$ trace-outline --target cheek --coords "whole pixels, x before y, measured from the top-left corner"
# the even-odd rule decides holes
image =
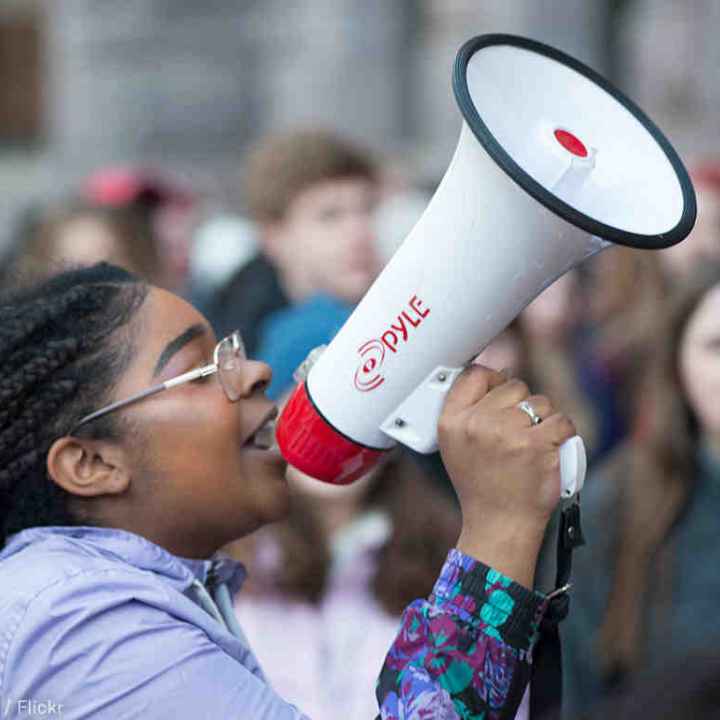
[[[241,441],[241,426],[238,413],[225,399],[220,389],[207,387],[173,403],[166,403],[161,412],[155,412],[151,420],[152,433],[151,442],[154,457],[175,472],[195,472],[204,468],[210,473],[219,463],[227,463],[229,457],[236,455]]]

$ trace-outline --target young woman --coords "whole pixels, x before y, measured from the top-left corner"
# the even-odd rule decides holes
[[[52,702],[66,718],[239,718],[276,720],[305,717],[271,689],[233,615],[231,597],[245,574],[238,564],[213,556],[221,546],[285,515],[289,500],[282,456],[261,441],[261,431],[277,414],[262,392],[271,376],[268,366],[246,359],[237,333],[217,342],[202,315],[175,295],[143,284],[120,269],[102,265],[61,275],[36,288],[0,302],[0,510],[5,546],[0,556],[0,695],[7,716],[24,712],[22,702]],[[380,676],[377,692],[381,718],[468,718],[513,716],[528,680],[532,650],[548,600],[530,590],[542,535],[560,492],[558,446],[575,433],[573,425],[542,396],[530,397],[525,383],[476,366],[462,375],[450,393],[438,428],[442,452],[463,511],[463,526],[456,548],[451,551],[429,600],[413,602],[406,610]],[[527,398],[544,422],[537,425],[516,405]]]
[[[573,609],[565,628],[568,687],[579,712],[588,708],[592,700],[648,671],[659,670],[669,658],[678,659],[693,652],[717,648],[720,638],[720,622],[717,611],[720,594],[720,548],[716,538],[720,505],[720,266],[707,264],[689,276],[659,316],[645,376],[638,388],[639,412],[633,439],[588,482],[583,498],[585,535],[590,543],[575,563]],[[674,666],[681,679],[684,671]]]

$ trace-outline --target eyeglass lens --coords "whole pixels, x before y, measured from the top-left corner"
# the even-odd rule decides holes
[[[240,369],[246,358],[245,348],[239,333],[235,332],[223,340],[218,344],[217,355],[218,377],[225,393],[230,401],[237,401],[242,394]]]

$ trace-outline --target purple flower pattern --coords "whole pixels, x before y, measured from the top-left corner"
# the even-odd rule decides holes
[[[529,678],[531,654],[545,605],[544,597],[519,585],[503,575],[457,550],[451,550],[429,600],[417,600],[405,609],[398,635],[387,657],[377,685],[381,720],[494,720],[514,714],[513,704],[518,704]]]

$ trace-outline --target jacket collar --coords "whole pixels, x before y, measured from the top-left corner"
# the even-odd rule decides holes
[[[78,550],[120,561],[139,569],[152,572],[162,577],[183,593],[196,579],[205,585],[212,567],[217,582],[227,584],[232,596],[239,590],[246,576],[246,571],[243,565],[227,556],[219,553],[207,560],[182,558],[174,555],[143,537],[125,530],[86,526],[52,526],[26,529],[10,537],[0,553],[0,561],[29,547],[44,543],[77,545]]]

